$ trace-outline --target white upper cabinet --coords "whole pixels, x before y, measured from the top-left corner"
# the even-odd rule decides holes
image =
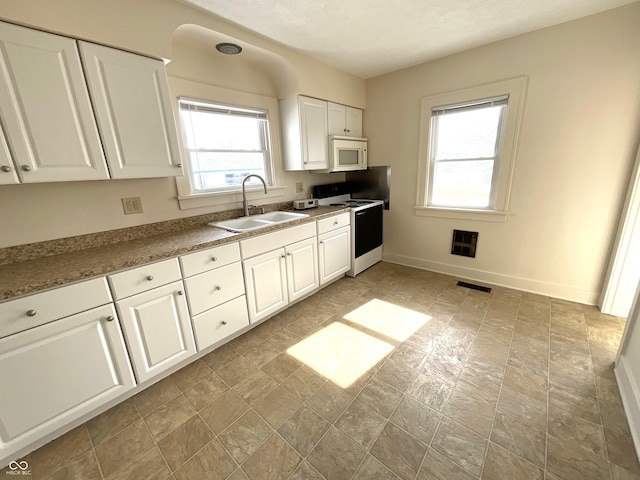
[[[362,110],[330,102],[328,104],[328,135],[336,135],[356,137],[362,137]]]
[[[164,177],[183,175],[178,145],[177,132],[172,109],[165,67],[162,61],[86,42],[79,42],[81,54],[85,65],[88,84],[112,177],[117,179],[130,178]]]
[[[328,150],[327,101],[301,96],[286,98],[280,101],[284,146],[285,170],[315,170],[328,168]]]
[[[20,180],[27,183],[60,181],[105,179],[109,178],[75,40],[68,38],[0,22],[0,117]],[[0,163],[3,155],[0,144]],[[7,172],[0,171],[4,177]]]
[[[14,163],[13,163],[4,132],[0,125],[0,185],[7,184],[15,184],[19,182]]]

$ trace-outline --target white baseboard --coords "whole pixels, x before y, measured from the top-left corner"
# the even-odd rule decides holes
[[[394,254],[383,253],[383,260],[388,262],[427,270],[504,287],[516,289],[588,305],[596,305],[600,291],[589,291],[565,285],[513,276],[482,270],[465,267]]]
[[[635,382],[634,378],[630,373],[624,354],[618,360],[614,371],[616,376],[619,390],[631,432],[637,455],[640,459],[640,386]]]

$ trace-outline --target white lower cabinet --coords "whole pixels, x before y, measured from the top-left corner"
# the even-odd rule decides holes
[[[12,453],[23,448],[134,388],[135,383],[127,355],[123,338],[113,305],[109,304],[58,320],[0,339],[0,383],[2,390],[0,397],[0,457],[9,460]]]
[[[319,284],[317,258],[317,247],[316,238],[312,237],[260,255],[247,259],[243,261],[249,316],[251,323],[258,321],[285,307],[289,303],[298,299],[318,288]]]
[[[120,300],[116,303],[136,377],[140,383],[157,375],[195,354],[195,346],[182,281],[178,281]]]
[[[319,258],[320,285],[323,285],[331,281],[344,275],[351,267],[351,257],[350,253],[351,245],[351,235],[350,226],[345,226],[333,231],[318,236]]]
[[[193,317],[192,318],[193,328],[198,351],[202,350],[221,341],[249,325],[249,321],[247,309],[246,297],[243,295]]]

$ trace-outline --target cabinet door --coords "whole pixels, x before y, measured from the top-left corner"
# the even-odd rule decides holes
[[[311,98],[301,96],[299,99],[299,104],[301,120],[302,138],[302,149],[303,166],[304,170],[323,169],[328,168],[327,106],[327,102]]]
[[[351,233],[350,226],[346,226],[319,236],[319,257],[320,285],[323,285],[345,274],[351,267]]]
[[[246,327],[249,326],[246,297],[243,295],[230,301],[218,306],[192,318],[193,325],[198,351],[201,351],[221,341]]]
[[[182,175],[181,163],[176,131],[165,68],[162,61],[90,43],[80,42],[80,48],[86,70],[87,79],[105,149],[112,178],[130,178],[163,177]]]
[[[277,249],[243,261],[244,275],[249,315],[249,320],[253,323],[279,310],[288,304],[285,259],[284,249]]]
[[[0,111],[6,134],[20,178],[24,182],[42,182],[105,179],[109,178],[75,40],[68,38],[0,22]]]
[[[328,135],[339,135],[343,136],[347,135],[346,116],[346,108],[344,105],[328,102]]]
[[[363,110],[351,107],[346,107],[345,117],[346,125],[346,135],[348,136],[361,138],[363,136],[362,119],[362,111]]]
[[[20,183],[14,166],[6,139],[6,138],[0,124],[0,185],[7,184],[13,184]]]
[[[178,281],[116,302],[137,380],[141,383],[159,374],[168,368],[195,354],[195,346],[184,294],[182,282]]]
[[[120,328],[113,305],[109,304],[13,335],[0,339],[0,383],[4,391],[0,398],[0,442],[3,456],[24,447],[133,388],[135,384]]]
[[[289,302],[296,300],[318,288],[319,284],[318,273],[318,260],[317,243],[316,236],[293,244],[286,247],[286,256],[287,278]]]

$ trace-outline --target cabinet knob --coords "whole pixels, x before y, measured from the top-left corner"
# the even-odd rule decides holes
[[[28,317],[32,317],[36,316],[36,310],[28,310],[26,313],[26,314]]]
[[[213,256],[211,257],[211,261],[215,262],[216,260],[217,262],[217,257]]]
[[[281,255],[281,258],[286,258],[286,256],[285,255]]]
[[[339,222],[338,221],[334,221],[333,224],[334,225],[338,225]]]
[[[23,171],[28,172],[32,170],[31,166],[27,165],[22,165],[21,168]]]
[[[293,253],[289,252],[288,251],[287,256],[291,256],[292,254]]]
[[[11,170],[12,169],[8,166],[4,165],[0,167],[0,169],[1,171],[7,173],[5,172],[10,172]]]
[[[345,130],[348,132],[346,133],[350,133],[350,129]]]
[[[216,285],[215,288],[216,291],[218,291],[222,290],[222,287],[218,285]]]
[[[180,163],[179,163],[174,166],[177,168],[182,168],[182,164]]]
[[[180,290],[176,293],[181,296],[185,294],[184,293],[182,290]]]
[[[151,275],[150,275],[146,277],[146,280],[151,281],[155,278]]]
[[[109,323],[110,322],[114,320],[114,316],[110,315],[106,317],[106,319]]]
[[[225,320],[221,321],[222,326],[223,325],[227,325],[227,321],[223,321]]]
[[[319,244],[324,244],[324,241],[319,241]]]

